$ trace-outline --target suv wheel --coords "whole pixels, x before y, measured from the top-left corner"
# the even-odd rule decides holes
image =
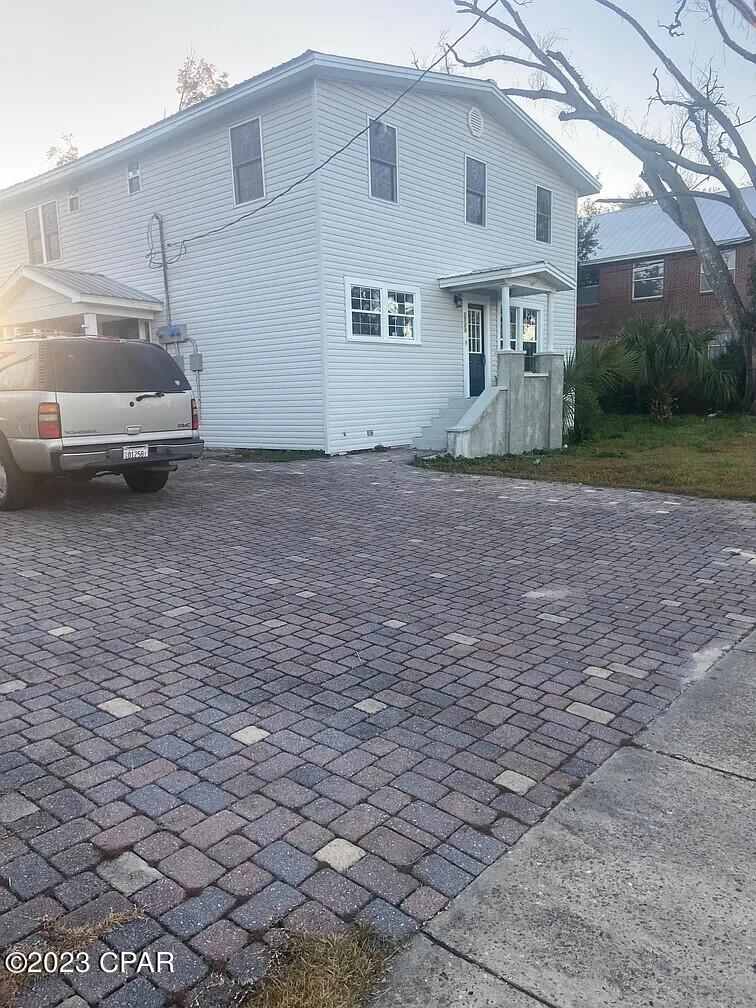
[[[156,493],[164,488],[169,478],[169,471],[165,470],[141,468],[137,467],[122,473],[129,488],[135,493]]]
[[[0,440],[0,511],[12,511],[24,508],[28,502],[31,488],[29,479],[17,466],[8,448]]]

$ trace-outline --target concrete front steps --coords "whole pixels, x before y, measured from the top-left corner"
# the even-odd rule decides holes
[[[437,451],[446,453],[448,449],[448,430],[456,425],[461,418],[475,400],[461,396],[450,398],[445,406],[431,422],[431,423],[422,430],[420,435],[412,441],[413,447],[422,450]]]

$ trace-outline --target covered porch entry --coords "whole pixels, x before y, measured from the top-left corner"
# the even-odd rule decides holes
[[[532,374],[535,370],[537,354],[554,352],[555,308],[555,294],[576,288],[574,280],[545,260],[447,276],[438,279],[441,289],[449,292],[462,312],[461,334],[464,395],[473,399],[497,383],[498,352],[509,350],[524,353],[524,370]]]
[[[163,311],[163,302],[157,298],[101,274],[39,266],[20,266],[0,289],[0,336],[7,338],[35,334],[67,334],[129,339],[149,339],[150,325]]]

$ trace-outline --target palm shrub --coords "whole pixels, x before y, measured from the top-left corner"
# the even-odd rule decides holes
[[[636,389],[647,400],[650,418],[658,423],[671,420],[678,398],[682,395],[698,397],[710,402],[727,403],[735,399],[738,393],[738,380],[735,374],[718,366],[708,353],[713,334],[692,329],[682,318],[659,321],[632,320],[625,328],[620,342],[626,352],[635,358],[637,365],[635,381]]]
[[[603,413],[599,399],[635,379],[637,372],[637,362],[635,356],[619,340],[603,341],[579,342],[565,360],[564,385],[564,431],[571,432],[573,440],[579,443],[589,440],[597,430]]]

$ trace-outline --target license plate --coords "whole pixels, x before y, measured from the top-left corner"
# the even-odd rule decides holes
[[[146,445],[142,446],[131,446],[123,448],[123,459],[126,460],[147,459],[149,456],[149,447]]]

